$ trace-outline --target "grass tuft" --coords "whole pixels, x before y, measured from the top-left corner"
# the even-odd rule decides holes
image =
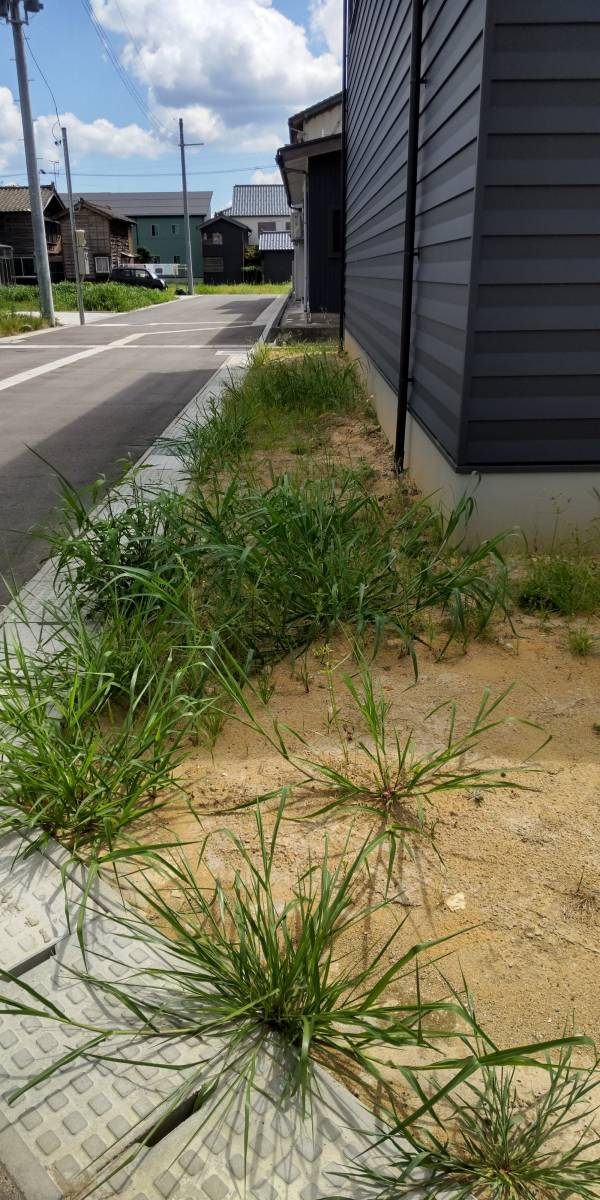
[[[347,1175],[366,1200],[396,1200],[416,1194],[417,1181],[424,1181],[427,1198],[450,1197],[456,1200],[594,1200],[600,1195],[600,1138],[590,1125],[595,1108],[590,1108],[589,1094],[599,1085],[595,1070],[578,1070],[572,1066],[568,1049],[562,1052],[557,1062],[546,1064],[546,1085],[540,1097],[524,1102],[515,1085],[515,1072],[484,1066],[480,1081],[471,1082],[463,1094],[450,1095],[443,1123],[418,1131],[405,1127],[402,1140],[395,1141],[387,1154],[395,1163],[371,1168],[367,1158]]]
[[[572,616],[578,613],[590,613],[600,609],[600,561],[583,556],[574,558],[559,555],[549,555],[531,559],[527,575],[518,587],[517,598],[522,608],[545,614],[555,613],[566,616]]]

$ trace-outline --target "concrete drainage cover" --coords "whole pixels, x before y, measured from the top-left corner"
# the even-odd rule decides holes
[[[194,1038],[153,1042],[150,1054],[137,1040],[118,1039],[97,1049],[99,1054],[114,1054],[115,1062],[95,1058],[93,1045],[85,1058],[72,1062],[9,1105],[9,1095],[53,1062],[94,1038],[93,1029],[131,1025],[132,1018],[116,995],[100,994],[77,975],[84,969],[78,940],[73,934],[57,946],[56,953],[26,972],[22,979],[90,1029],[79,1030],[36,1016],[0,1015],[0,1156],[27,1200],[55,1200],[85,1196],[100,1182],[94,1193],[100,1200],[117,1195],[124,1200],[220,1200],[230,1196],[254,1200],[310,1200],[342,1190],[334,1172],[367,1145],[369,1132],[376,1136],[376,1122],[356,1100],[323,1072],[318,1071],[318,1088],[310,1114],[303,1117],[299,1100],[285,1095],[286,1070],[282,1047],[275,1043],[262,1053],[249,1101],[252,1113],[247,1161],[244,1165],[244,1090],[237,1088],[184,1119],[151,1148],[137,1149],[137,1144],[171,1108],[172,1099],[187,1073],[209,1065],[219,1050],[219,1043],[204,1047]],[[105,977],[117,989],[124,979],[143,981],[145,969],[160,961],[155,954],[125,938],[109,917],[91,917],[86,932],[89,972]],[[149,1059],[151,1065],[122,1063],[118,1058]],[[16,984],[3,985],[8,994]],[[360,1194],[349,1188],[347,1196]]]
[[[72,917],[76,916],[76,901],[81,892],[69,881],[64,890],[60,873],[40,853],[34,852],[25,857],[17,857],[24,847],[20,837],[10,835],[0,839],[0,964],[4,970],[19,973],[42,956],[48,954],[53,946],[68,933],[68,921],[65,908],[67,902]]]

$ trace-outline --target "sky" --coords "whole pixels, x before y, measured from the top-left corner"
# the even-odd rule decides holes
[[[29,75],[41,182],[51,182],[58,162],[57,188],[64,190],[64,172],[58,120],[67,127],[75,196],[85,191],[177,190],[181,184],[177,118],[183,117],[186,141],[204,144],[186,151],[190,190],[213,190],[213,211],[229,203],[234,183],[281,182],[274,160],[275,150],[287,140],[287,116],[339,90],[341,83],[341,0],[45,0],[43,11],[31,17],[26,33],[29,45]],[[11,29],[0,21],[0,184],[27,183],[26,178]]]

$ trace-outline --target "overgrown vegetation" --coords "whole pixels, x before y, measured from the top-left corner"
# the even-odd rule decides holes
[[[35,316],[26,316],[13,311],[5,312],[0,309],[0,337],[30,332],[44,328],[46,323],[43,318]]]
[[[511,618],[503,535],[477,542],[467,536],[474,503],[465,498],[450,513],[399,491],[393,505],[373,495],[369,466],[332,460],[322,433],[350,413],[370,422],[359,371],[333,348],[292,346],[255,352],[245,377],[233,376],[203,424],[190,424],[170,447],[185,465],[190,485],[186,495],[156,491],[140,471],[98,507],[102,481],[83,495],[62,478],[63,518],[42,534],[60,577],[65,608],[52,614],[54,643],[39,658],[7,643],[0,666],[0,828],[34,829],[40,845],[52,835],[97,868],[130,859],[140,912],[114,917],[115,927],[142,955],[117,983],[85,959],[79,975],[120,1014],[99,1030],[13,979],[0,1011],[40,1016],[89,1034],[96,1054],[137,1069],[170,1040],[199,1039],[215,1051],[185,1070],[151,1131],[128,1152],[130,1162],[171,1115],[223,1103],[260,1083],[262,1052],[277,1039],[288,1061],[286,1095],[298,1095],[309,1110],[316,1061],[397,1100],[387,1058],[393,1049],[440,1050],[451,1036],[463,1048],[435,1061],[445,1083],[422,1085],[422,1059],[401,1073],[414,1089],[416,1107],[393,1129],[386,1169],[368,1155],[353,1170],[353,1183],[383,1200],[409,1195],[417,1167],[431,1173],[430,1194],[498,1200],[561,1200],[598,1195],[597,1137],[570,1137],[580,1108],[588,1106],[594,1075],[572,1069],[564,1046],[586,1043],[576,1036],[500,1051],[475,1020],[465,990],[436,992],[431,970],[440,940],[409,944],[403,919],[373,945],[373,916],[382,907],[393,916],[396,851],[406,832],[425,830],[425,803],[436,791],[516,786],[507,773],[477,763],[483,739],[503,722],[500,707],[508,693],[484,692],[479,709],[463,727],[452,701],[434,707],[432,719],[447,711],[447,732],[435,749],[418,750],[409,728],[399,728],[369,665],[388,633],[417,668],[420,645],[428,640],[440,657],[454,641],[464,648],[499,615]],[[227,827],[201,839],[197,857],[186,847],[131,845],[137,821],[170,799],[188,736],[214,741],[229,711],[271,742],[315,798],[309,816],[325,823],[321,849],[282,894],[276,874],[288,791],[265,796],[231,805],[255,808],[256,831],[249,839]],[[256,716],[252,694],[266,707],[274,691],[273,664],[288,654],[308,690],[307,654],[314,648],[328,689],[328,722],[339,738],[336,762],[313,752],[301,732]],[[532,558],[518,601],[533,612],[593,612],[599,578],[592,559]],[[543,1098],[524,1109],[508,1067],[538,1065],[539,1055],[558,1045],[559,1061],[543,1063],[549,1085]],[[328,848],[326,819],[345,810],[373,826],[366,836],[351,826],[341,852]],[[338,680],[327,642],[341,632],[356,665]],[[226,842],[228,879],[211,869],[214,836]],[[350,707],[361,735],[348,746],[340,706]],[[282,447],[299,460],[281,469],[269,461]],[[62,1070],[60,1058],[14,1095]],[[588,653],[581,629],[573,653]],[[554,1135],[572,1140],[555,1150]]]
[[[74,630],[48,658],[33,657],[22,646],[5,643],[0,666],[0,757],[3,763],[0,784],[0,830],[28,827],[38,835],[34,845],[43,845],[50,836],[58,839],[75,854],[94,855],[100,846],[112,846],[124,830],[164,802],[166,793],[175,789],[173,770],[182,757],[181,742],[190,722],[189,701],[181,691],[181,670],[168,657],[142,680],[140,663],[130,658],[124,678],[114,671],[115,650],[106,635],[89,635],[73,614]]]
[[[600,610],[600,559],[592,557],[583,552],[577,556],[568,556],[559,552],[554,554],[532,557],[525,578],[518,584],[517,595],[521,607],[543,614],[559,614],[566,617]]]
[[[259,283],[246,282],[239,284],[213,284],[197,283],[194,288],[195,294],[225,294],[274,295],[287,293],[290,289],[290,282],[282,283]]]
[[[394,1141],[384,1157],[377,1153],[378,1166],[370,1166],[368,1153],[346,1177],[358,1185],[365,1200],[394,1200],[415,1195],[417,1180],[426,1180],[426,1197],[465,1200],[595,1200],[600,1194],[600,1138],[591,1126],[578,1131],[583,1106],[590,1119],[590,1095],[599,1084],[595,1070],[574,1068],[568,1048],[554,1061],[546,1062],[541,1095],[526,1101],[515,1084],[515,1071],[484,1066],[478,1079],[469,1083],[466,1090],[448,1096],[444,1113],[435,1124],[423,1125],[415,1132],[409,1124],[402,1126],[402,1139]]]
[[[137,308],[162,303],[175,298],[174,288],[164,290],[134,287],[112,282],[99,283],[85,282],[83,286],[83,295],[84,307],[88,311],[126,312]],[[39,292],[35,285],[0,285],[0,311],[17,307],[39,310]],[[56,311],[76,311],[78,306],[75,283],[65,281],[53,284],[54,303]]]

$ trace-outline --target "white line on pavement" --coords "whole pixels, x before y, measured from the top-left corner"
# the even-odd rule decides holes
[[[88,358],[116,347],[125,345],[139,335],[130,335],[125,338],[108,344],[86,349],[49,363],[44,364],[19,373],[4,380],[0,381],[0,391],[6,390],[19,384],[24,383],[77,361]]]

